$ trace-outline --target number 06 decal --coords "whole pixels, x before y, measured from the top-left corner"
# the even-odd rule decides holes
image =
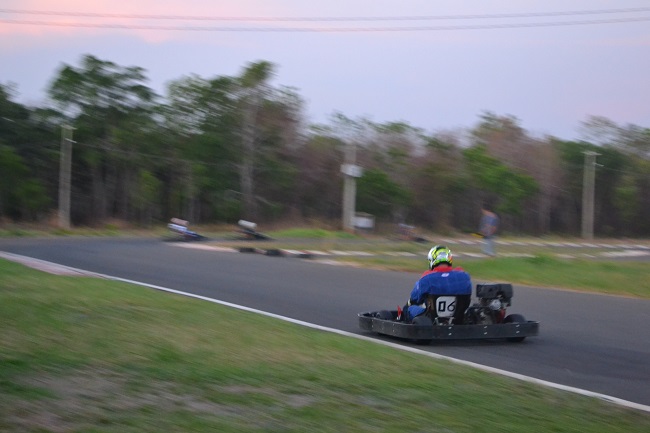
[[[452,317],[456,310],[456,297],[452,296],[442,296],[437,298],[436,303],[436,308],[437,316],[442,317]]]

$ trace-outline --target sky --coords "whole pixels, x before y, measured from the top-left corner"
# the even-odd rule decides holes
[[[632,124],[650,129],[650,3],[646,0],[271,0],[132,0],[128,2],[101,0],[0,0],[0,83],[15,85],[16,101],[29,106],[45,106],[48,87],[63,64],[78,67],[84,54],[125,66],[143,67],[150,87],[163,96],[168,82],[194,74],[207,79],[238,75],[249,62],[268,61],[275,65],[273,85],[292,87],[305,101],[305,120],[309,123],[327,123],[337,111],[352,119],[366,118],[377,123],[404,122],[431,133],[475,127],[484,112],[515,117],[533,137],[550,135],[570,141],[584,136],[583,123],[591,116],[603,116],[622,126]]]

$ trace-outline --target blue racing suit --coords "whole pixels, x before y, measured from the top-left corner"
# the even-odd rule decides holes
[[[405,310],[405,318],[408,322],[415,317],[424,313],[427,310],[421,305],[425,302],[427,295],[471,295],[472,291],[472,285],[470,275],[459,267],[454,268],[446,265],[440,265],[431,270],[424,272],[421,277],[415,284],[410,296],[409,304]]]

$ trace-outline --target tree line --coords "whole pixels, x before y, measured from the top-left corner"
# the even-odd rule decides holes
[[[264,61],[246,64],[238,75],[206,78],[191,74],[169,83],[163,96],[147,86],[146,70],[84,55],[78,66],[62,65],[49,84],[47,106],[31,107],[17,103],[14,87],[0,83],[0,217],[2,221],[44,221],[57,210],[62,129],[64,124],[74,128],[71,187],[71,218],[74,225],[100,225],[113,218],[148,227],[178,216],[195,224],[231,223],[243,218],[265,224],[288,220],[299,224],[311,221],[340,225],[343,193],[341,166],[352,158],[364,171],[357,181],[356,210],[374,215],[378,225],[404,223],[439,232],[475,231],[481,205],[490,202],[501,217],[503,231],[533,235],[580,234],[585,151],[598,152],[595,180],[594,232],[598,236],[650,236],[650,129],[635,125],[619,125],[606,118],[592,116],[584,122],[585,141],[569,141],[554,137],[532,137],[513,116],[484,112],[474,126],[464,131],[429,132],[404,122],[377,123],[365,118],[353,119],[335,112],[327,124],[307,124],[304,119],[303,101],[295,88],[272,85],[274,64]]]

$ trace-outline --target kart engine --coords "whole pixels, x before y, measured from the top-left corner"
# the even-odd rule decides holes
[[[511,305],[511,301],[513,294],[513,289],[511,284],[499,283],[489,283],[485,284],[478,284],[476,287],[476,295],[479,302],[472,304],[464,313],[464,324],[491,324],[502,323],[506,315],[506,308]]]

